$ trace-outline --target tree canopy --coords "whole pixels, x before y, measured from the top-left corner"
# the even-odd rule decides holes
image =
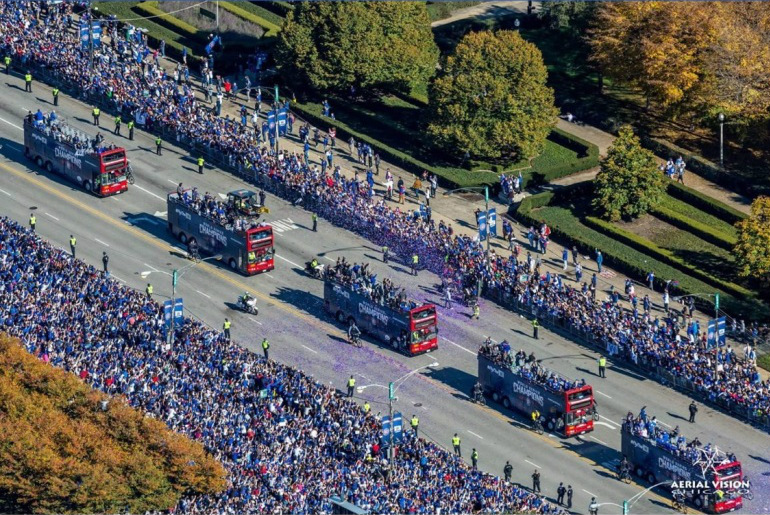
[[[206,453],[201,445],[171,431],[160,421],[146,417],[118,398],[111,398],[90,388],[73,375],[44,363],[25,351],[18,341],[0,333],[0,497],[3,510],[15,513],[114,513],[127,511],[134,513],[168,509],[175,506],[182,494],[215,493],[225,488],[225,471],[217,461]],[[102,401],[108,401],[106,412],[102,408]]]
[[[607,156],[602,159],[600,170],[595,180],[595,197],[592,204],[601,216],[609,220],[632,219],[644,214],[658,203],[665,191],[666,185],[664,176],[657,168],[654,153],[641,147],[639,139],[635,136],[631,127],[627,125],[621,128],[618,136],[608,150]]]
[[[753,201],[750,216],[737,224],[738,232],[738,241],[734,249],[739,274],[743,277],[749,278],[762,283],[766,286],[770,280],[770,197],[760,196]]]
[[[279,68],[290,80],[318,91],[333,91],[346,93],[353,87],[362,94],[375,93],[379,90],[409,90],[417,85],[426,83],[434,75],[439,52],[434,41],[425,2],[299,2],[288,15],[279,37],[276,53]]]
[[[554,91],[546,86],[547,72],[541,53],[535,45],[524,40],[517,31],[484,31],[468,33],[458,44],[453,55],[449,56],[429,90],[429,104],[430,119],[428,130],[438,146],[455,155],[461,155],[467,152],[475,158],[516,161],[522,158],[532,158],[543,152],[546,138],[555,124],[558,112],[554,105]]]

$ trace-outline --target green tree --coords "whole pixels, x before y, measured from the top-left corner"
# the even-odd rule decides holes
[[[319,91],[332,91],[347,93],[352,85],[362,94],[375,94],[382,90],[408,91],[420,84],[424,84],[434,75],[439,52],[434,41],[425,2],[300,2],[288,15],[279,37],[276,53],[280,70],[289,80]]]
[[[652,152],[641,147],[639,140],[634,134],[632,128],[627,125],[621,128],[618,136],[610,147],[606,157],[602,160],[599,172],[595,180],[595,197],[592,204],[599,212],[600,216],[612,221],[635,218],[645,213],[659,202],[666,188],[665,178],[657,169],[655,157]]]
[[[752,278],[766,287],[770,281],[770,197],[760,196],[753,201],[750,216],[737,224],[738,232],[738,241],[734,249],[739,274],[743,277]]]
[[[573,37],[582,37],[593,21],[596,14],[597,2],[587,1],[578,1],[566,0],[568,1],[543,2],[538,14],[540,18],[547,22],[551,29],[559,29]]]
[[[518,31],[483,31],[468,34],[458,44],[453,55],[447,58],[438,76],[431,85],[429,92],[430,103],[428,132],[445,151],[458,156],[468,152],[472,157],[515,161],[536,156],[543,151],[546,138],[555,124],[557,113],[552,89],[546,86],[547,72],[539,49],[522,38]]]

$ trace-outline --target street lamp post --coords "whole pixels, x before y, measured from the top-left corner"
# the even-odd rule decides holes
[[[421,370],[428,368],[433,368],[439,366],[439,362],[433,362],[431,364],[416,368],[403,376],[393,381],[389,382],[387,387],[383,385],[377,384],[364,385],[357,388],[359,393],[370,387],[388,388],[389,406],[389,417],[390,422],[389,435],[388,464],[389,470],[392,470],[393,453],[394,443],[393,416],[393,402],[397,399],[395,395],[398,389],[407,379]]]
[[[171,312],[170,329],[168,339],[169,343],[173,345],[174,341],[175,318],[174,313],[175,309],[176,291],[176,286],[179,278],[186,272],[201,262],[205,261],[214,260],[218,261],[222,259],[222,254],[217,254],[192,263],[180,269],[172,269],[172,281]],[[151,272],[142,272],[141,277],[145,278],[151,274]]]
[[[486,239],[486,265],[488,270],[490,267],[490,238],[489,215],[489,189],[487,185],[483,185],[485,186],[459,188],[445,192],[444,195],[448,196],[456,192],[467,191],[484,191],[485,199],[485,208],[487,228]],[[482,276],[480,274],[478,281],[477,292],[477,296],[480,297],[483,284]]]
[[[720,152],[719,156],[720,160],[720,168],[724,170],[724,154],[723,150],[724,142],[724,133],[723,129],[724,125],[725,117],[724,113],[720,112],[718,115],[718,120],[720,124]]]

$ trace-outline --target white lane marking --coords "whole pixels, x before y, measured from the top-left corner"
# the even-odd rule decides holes
[[[58,218],[54,216],[49,213],[45,212],[44,214],[55,220],[59,221],[59,218]]]
[[[616,430],[617,428],[605,422],[600,421],[596,421],[595,420],[594,425],[599,425],[607,427],[613,430]]]
[[[335,262],[337,261],[333,258],[327,257],[329,256],[323,256],[324,259],[326,259],[331,262]]]
[[[210,295],[209,295],[198,290],[196,290],[196,292],[207,298],[211,299]]]
[[[270,275],[271,274],[265,272],[263,275],[265,275],[271,278],[274,278],[274,276]]]
[[[604,445],[608,445],[607,443],[591,435],[590,438]]]
[[[133,185],[132,187],[138,188],[138,189],[143,191],[148,194],[166,203],[166,199],[142,187],[137,185]]]
[[[152,266],[146,263],[143,263],[144,265],[150,269],[155,272],[159,272],[161,271]]]
[[[103,244],[104,246],[109,247],[109,244],[106,243],[100,240],[95,238],[94,240],[99,243]]]
[[[448,339],[442,336],[441,337],[442,339],[455,346],[469,353],[470,354],[474,355],[476,354],[472,351]]]
[[[7,195],[7,196],[11,196],[11,194],[4,190],[0,189],[0,193],[1,192]]]
[[[593,390],[597,393],[607,398],[612,399],[612,397],[604,393],[597,390]]]
[[[606,421],[613,426],[614,426],[618,428],[622,427],[617,423],[611,419],[608,418],[600,415],[600,418]]]
[[[111,274],[112,277],[125,284],[127,284],[125,280],[118,277],[113,274]]]
[[[672,426],[662,421],[657,421],[661,424],[669,428],[672,428]]]
[[[360,377],[364,379],[369,380],[369,377],[366,376],[362,374],[358,374],[359,376]]]
[[[175,185],[179,184],[176,181],[169,179],[167,179],[167,181]]]
[[[22,127],[17,125],[2,118],[0,118],[0,122],[1,121],[18,129],[22,131],[23,131],[23,129]]]
[[[296,268],[303,268],[299,265],[277,254],[274,256],[296,267]]]
[[[483,437],[474,432],[470,430],[467,430],[467,432],[477,437],[482,440],[483,440]]]
[[[313,353],[318,354],[318,351],[315,350],[308,347],[303,344],[301,344],[302,347],[309,351]]]
[[[257,324],[261,326],[263,325],[262,323],[257,320],[250,318],[248,320]]]
[[[542,468],[541,466],[537,465],[537,464],[525,459],[524,461],[529,464],[537,468]]]
[[[593,493],[584,489],[580,489],[585,492],[589,495],[593,497],[597,497]]]

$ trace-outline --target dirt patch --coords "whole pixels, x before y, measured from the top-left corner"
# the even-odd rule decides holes
[[[666,241],[670,241],[670,238],[675,238],[682,231],[668,223],[648,214],[629,222],[617,222],[617,226],[636,235],[647,239],[659,245],[665,244]]]

